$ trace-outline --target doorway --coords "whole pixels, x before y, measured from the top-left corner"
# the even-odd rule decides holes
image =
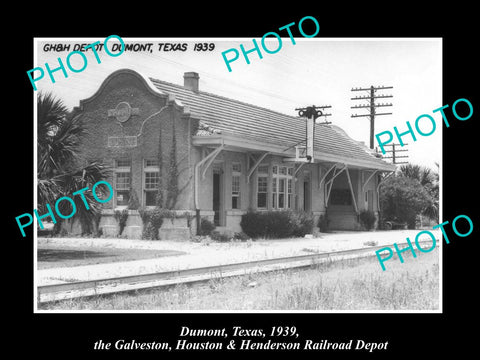
[[[213,169],[213,200],[214,222],[215,226],[221,226],[222,218],[221,220],[222,202],[222,174],[221,169]]]
[[[310,176],[306,176],[304,177],[303,186],[303,202],[304,208],[302,209],[306,212],[310,212],[311,210],[311,189]]]

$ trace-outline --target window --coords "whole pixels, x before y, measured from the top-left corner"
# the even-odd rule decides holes
[[[240,207],[240,176],[236,175],[232,175],[232,209],[239,209]]]
[[[156,199],[159,187],[160,182],[160,178],[159,165],[158,160],[150,159],[144,159],[144,187],[143,185],[144,192],[145,206],[156,206]]]
[[[278,166],[274,165],[272,173],[272,208],[277,209],[281,209],[292,208],[293,190],[292,184],[293,174],[293,168],[282,166]]]
[[[257,181],[257,208],[263,208],[263,209],[267,208],[267,201],[268,181],[268,177],[266,176],[258,176]]]
[[[292,198],[293,194],[292,189],[293,191],[292,184],[292,179],[288,179],[287,182],[287,208],[292,208]]]
[[[117,159],[116,162],[116,167],[119,168],[130,168],[131,164],[131,160],[127,159]]]
[[[128,172],[118,172],[116,175],[116,180],[117,178],[116,185],[116,189],[122,191],[131,189],[130,188],[130,173]]]
[[[150,171],[145,173],[145,190],[156,190],[158,189],[159,179],[159,175],[158,171],[156,172],[152,172]]]
[[[268,191],[268,181],[269,165],[262,164],[257,167],[257,208],[263,209],[267,209]]]
[[[158,167],[159,165],[159,164],[158,160],[146,159],[145,162],[145,167]]]
[[[260,174],[268,174],[268,165],[259,165],[257,169],[257,172]]]
[[[279,178],[278,181],[278,208],[282,209],[285,208],[285,189],[286,179],[284,178]]]
[[[352,205],[352,201],[351,194],[349,189],[332,189],[331,191],[330,200],[330,204],[333,205]]]
[[[241,168],[241,164],[239,163],[233,163],[232,166],[232,190],[231,188],[232,196],[232,209],[240,209],[240,184]]]
[[[158,186],[160,182],[160,175],[158,171],[146,171],[145,174],[145,206],[155,206],[158,190]]]
[[[277,200],[278,196],[277,183],[277,178],[273,177],[272,180],[272,208],[277,208]]]
[[[115,162],[115,188],[116,206],[127,206],[129,201],[131,185],[131,159],[116,159]]]

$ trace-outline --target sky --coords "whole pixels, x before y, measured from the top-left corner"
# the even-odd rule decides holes
[[[82,71],[75,73],[66,66],[67,56],[80,44],[103,43],[105,38],[37,38],[34,64],[45,69],[45,62],[53,69],[58,67],[58,58],[62,59],[68,74],[66,79],[61,71],[54,72],[55,84],[51,81],[46,72],[44,77],[35,83],[39,91],[50,92],[62,100],[69,109],[79,105],[79,101],[93,95],[108,75],[121,68],[133,69],[148,77],[183,85],[183,74],[192,70],[200,75],[199,90],[208,92],[267,108],[297,117],[296,107],[330,105],[328,121],[344,129],[350,137],[369,146],[370,121],[368,117],[351,118],[352,114],[367,114],[367,109],[351,109],[351,106],[367,104],[364,100],[351,100],[352,97],[367,95],[366,91],[351,92],[352,88],[376,86],[392,86],[394,88],[377,92],[394,97],[378,100],[393,105],[379,108],[377,112],[391,112],[392,115],[377,116],[375,120],[375,134],[385,131],[392,131],[395,125],[401,133],[407,130],[407,120],[415,128],[415,121],[421,114],[428,114],[435,119],[437,126],[435,132],[429,136],[416,135],[416,142],[407,134],[402,139],[408,145],[402,155],[408,154],[410,163],[436,168],[435,163],[441,163],[442,136],[441,115],[432,111],[444,105],[442,101],[442,38],[295,38],[295,44],[288,38],[282,38],[281,48],[276,38],[268,38],[264,45],[271,50],[280,49],[274,53],[267,53],[261,46],[261,38],[256,39],[262,54],[261,59],[256,52],[248,53],[250,64],[246,63],[240,49],[241,43],[247,51],[253,48],[252,38],[122,38],[125,43],[152,43],[149,49],[142,51],[125,51],[117,56],[110,56],[102,49],[97,52],[100,60],[100,65],[91,50],[83,53],[87,61],[86,66]],[[232,71],[228,70],[221,53],[233,48],[241,54],[237,60],[230,63]],[[72,69],[81,69],[85,63],[80,54],[73,54],[69,59]],[[185,51],[160,48],[159,43],[186,43]],[[70,44],[70,50],[54,51],[44,45]],[[418,125],[426,133],[433,127],[424,117]],[[195,43],[207,43],[206,51],[194,51]],[[108,41],[109,48],[118,43],[115,38]],[[31,75],[36,78],[40,73],[36,71]],[[229,51],[227,58],[233,57],[234,53]]]

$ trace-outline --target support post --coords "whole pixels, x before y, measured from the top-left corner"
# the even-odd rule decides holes
[[[294,173],[294,180],[296,183],[297,179],[297,175],[300,170],[305,164],[303,161],[296,169]]]
[[[198,203],[199,203],[198,198],[198,188],[200,177],[200,167],[206,162],[210,160],[209,165],[213,162],[213,160],[224,147],[224,146],[223,142],[218,148],[213,151],[197,163],[194,168],[194,202],[195,210],[199,210]],[[207,167],[208,169],[208,166],[204,169],[203,175],[204,177]]]
[[[204,167],[202,174],[202,179],[205,179],[205,175],[207,170],[212,163],[220,152],[223,150],[224,146],[223,144],[220,146],[207,156],[206,160],[206,164]]]
[[[358,216],[359,213],[357,205],[353,188],[351,181],[350,174],[349,176],[349,171],[346,165],[345,166],[347,177],[348,182],[350,189],[353,202],[355,211]]]
[[[377,185],[376,191],[377,193],[377,207],[379,213],[380,211],[380,202],[379,189],[381,184],[389,177],[393,174],[395,173],[392,171],[382,179],[381,180]]]
[[[368,183],[379,170],[375,170],[367,179],[362,186],[362,192],[366,191],[365,190],[365,188]]]
[[[339,172],[335,172],[337,171],[337,168],[335,168],[334,174],[330,180],[328,181],[327,181],[326,185],[327,187],[329,183],[330,184],[329,187],[326,199],[326,208],[328,204],[328,202],[333,184],[333,180],[343,172],[347,167],[348,166],[344,164],[344,166]]]
[[[321,187],[321,183],[324,181],[327,176],[331,171],[332,170],[337,167],[337,164],[335,164],[330,167],[330,168],[319,181],[319,188]]]

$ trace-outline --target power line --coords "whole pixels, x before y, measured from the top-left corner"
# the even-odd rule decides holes
[[[388,144],[383,146],[390,146],[393,148],[390,150],[385,150],[385,153],[390,153],[393,155],[391,156],[387,156],[382,158],[385,159],[392,159],[392,163],[395,164],[406,164],[409,162],[405,161],[397,161],[397,159],[402,158],[408,158],[408,155],[400,156],[396,155],[396,153],[401,152],[407,152],[408,150],[409,149],[404,149],[400,150],[395,146],[400,146],[402,145],[398,144],[392,143],[394,144]],[[403,144],[405,146],[409,144]]]
[[[377,113],[375,108],[384,107],[388,107],[393,105],[390,103],[376,103],[375,100],[378,99],[390,98],[394,95],[375,94],[379,90],[392,89],[392,86],[371,86],[367,88],[352,88],[351,91],[367,91],[368,95],[354,97],[350,100],[366,100],[368,104],[357,105],[350,107],[353,109],[368,109],[370,113],[366,114],[359,114],[361,115],[353,114],[351,116],[352,118],[359,117],[370,117],[370,148],[373,149],[374,147],[374,128],[375,116],[386,115],[390,115],[393,113]]]
[[[252,85],[240,83],[231,80],[202,67],[189,65],[185,64],[182,58],[178,59],[173,59],[164,54],[160,55],[156,53],[139,52],[137,53],[131,53],[129,57],[122,57],[115,59],[114,68],[129,67],[139,71],[149,77],[158,77],[163,78],[163,73],[159,73],[159,69],[162,69],[161,64],[165,64],[182,70],[191,69],[200,73],[201,77],[222,84],[226,84],[232,89],[231,92],[240,94],[238,96],[248,99],[253,99],[257,98],[251,94],[259,95],[274,100],[289,104],[298,104],[299,100],[295,100],[295,93],[290,96],[278,92],[263,88],[261,83]],[[69,94],[76,90],[78,93],[87,92],[82,98],[88,97],[111,72],[112,67],[106,67],[103,63],[107,63],[110,58],[106,57],[100,66],[91,66],[79,76],[72,77],[68,84],[55,86],[60,92]],[[65,53],[45,52],[39,51],[38,58],[38,63],[56,63],[58,57],[64,57]],[[290,67],[301,62],[297,59],[285,57],[282,60],[286,66]],[[312,87],[312,84],[303,79],[293,78],[292,81],[299,82]],[[176,83],[172,76],[167,81]],[[283,77],[289,77],[288,73],[282,72]],[[76,105],[77,99],[69,100]],[[272,71],[280,71],[275,66]],[[97,65],[93,61],[92,65]],[[49,87],[49,83],[44,87]],[[64,91],[68,88],[68,92]]]

